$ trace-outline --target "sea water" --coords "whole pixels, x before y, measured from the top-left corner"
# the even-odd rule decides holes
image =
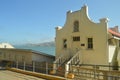
[[[30,49],[36,51],[42,52],[46,54],[55,55],[55,46],[22,46],[24,45],[20,46],[21,45],[17,46],[19,45],[15,45],[15,48],[22,49]]]

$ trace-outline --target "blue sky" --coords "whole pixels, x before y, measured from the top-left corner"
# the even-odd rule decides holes
[[[16,44],[33,43],[38,43],[50,41],[53,41],[55,36],[55,27],[58,26],[63,26],[65,22],[66,18],[66,13],[68,10],[77,11],[75,10],[80,10],[83,5],[86,4],[88,5],[89,9],[89,15],[92,20],[96,22],[98,22],[100,18],[108,17],[110,19],[109,24],[110,27],[116,26],[116,25],[120,26],[120,0],[0,0],[0,42],[8,42],[12,44]]]

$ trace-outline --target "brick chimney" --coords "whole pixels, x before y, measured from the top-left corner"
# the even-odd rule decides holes
[[[118,26],[113,27],[115,28],[109,28],[112,30],[119,33],[119,31]]]

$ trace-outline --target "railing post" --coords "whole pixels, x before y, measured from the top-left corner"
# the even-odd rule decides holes
[[[69,65],[67,64],[65,64],[65,76],[66,78],[69,70]]]
[[[35,72],[35,62],[33,60],[33,66],[32,64],[33,68],[33,72]]]
[[[55,63],[53,63],[53,72],[56,73],[57,64]]]
[[[48,74],[48,63],[46,61],[46,74]]]

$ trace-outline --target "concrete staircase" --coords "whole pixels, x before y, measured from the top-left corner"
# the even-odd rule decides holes
[[[72,56],[67,55],[63,55],[58,58],[54,63],[54,70],[56,70],[55,73],[56,71],[56,75],[61,76],[62,76],[62,77],[67,75],[68,73],[72,72],[72,67],[73,65],[76,66],[81,63],[81,59],[80,61],[81,57],[80,52],[79,50],[75,55],[71,57]]]
[[[65,71],[66,73],[65,67],[67,63],[71,58],[70,58],[67,60],[62,64],[61,63],[61,67],[60,65],[56,71],[56,75],[59,76],[64,77],[65,75]]]

